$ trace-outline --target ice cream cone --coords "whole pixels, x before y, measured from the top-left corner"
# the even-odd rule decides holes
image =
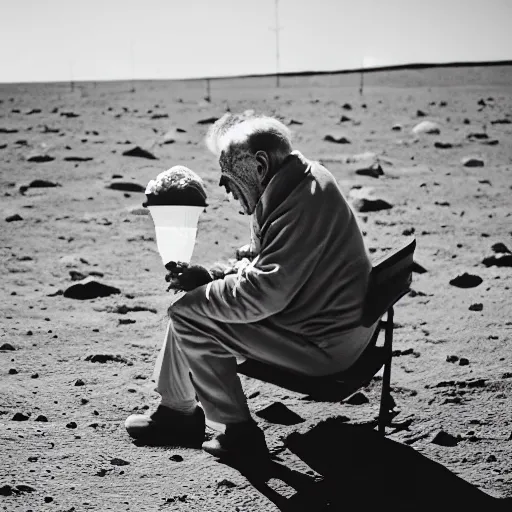
[[[195,245],[199,217],[205,207],[174,205],[159,205],[157,206],[148,206],[155,226],[157,246],[164,265],[167,265],[170,261],[179,262],[190,263]]]

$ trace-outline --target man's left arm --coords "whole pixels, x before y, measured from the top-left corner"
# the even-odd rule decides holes
[[[230,275],[189,292],[171,307],[180,309],[185,308],[190,311],[217,321],[228,323],[247,323],[256,322],[280,312],[286,307],[303,285],[316,267],[323,246],[326,242],[325,235],[329,230],[327,226],[323,225],[319,209],[316,208],[316,216],[303,210],[288,212],[274,221],[265,234],[260,255],[244,270],[235,275]]]

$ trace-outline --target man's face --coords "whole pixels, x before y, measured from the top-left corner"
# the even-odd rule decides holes
[[[257,171],[257,160],[250,152],[239,148],[222,151],[219,161],[221,169],[221,177],[219,182],[219,186],[224,187],[227,194],[232,194],[233,198],[239,201],[243,210],[242,214],[252,215],[260,198],[263,191]]]

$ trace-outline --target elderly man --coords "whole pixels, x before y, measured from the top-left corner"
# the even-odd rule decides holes
[[[169,308],[170,319],[164,343],[155,370],[158,391],[162,398],[158,409],[149,416],[131,415],[125,423],[131,437],[175,444],[193,443],[204,440],[205,419],[223,427],[223,431],[202,445],[204,450],[213,455],[261,456],[268,453],[263,433],[251,416],[237,372],[237,359],[251,359],[282,368],[300,375],[324,376],[348,369],[358,358],[367,346],[375,329],[362,327],[359,323],[371,265],[354,215],[331,173],[317,162],[311,161],[292,148],[289,130],[276,119],[260,116],[246,117],[227,114],[213,126],[207,139],[208,148],[218,156],[221,169],[220,184],[239,201],[245,214],[252,215],[256,257],[236,273],[214,281],[204,267],[176,268],[172,283],[189,291]]]

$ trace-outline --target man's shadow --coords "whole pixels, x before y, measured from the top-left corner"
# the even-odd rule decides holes
[[[286,440],[284,445],[324,478],[320,482],[308,475],[291,469],[275,461],[267,465],[255,465],[249,461],[224,461],[241,472],[253,486],[270,500],[282,511],[308,511],[353,510],[412,510],[446,511],[467,510],[496,511],[512,510],[512,499],[498,499],[490,496],[456,475],[440,464],[419,453],[411,447],[381,436],[369,426],[345,424],[343,418],[332,418],[317,425],[305,434],[293,433]],[[295,489],[296,493],[290,498],[284,497],[268,485],[269,479],[278,479]]]

